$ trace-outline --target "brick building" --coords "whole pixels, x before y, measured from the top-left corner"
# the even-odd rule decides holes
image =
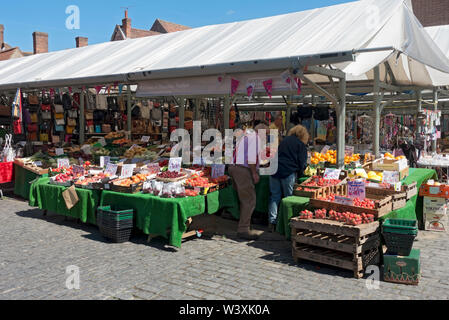
[[[415,14],[420,21],[423,25],[425,27],[443,25],[449,25],[449,0],[412,0],[413,9]]]
[[[122,25],[116,25],[112,36],[110,41],[118,41],[128,39],[132,39],[150,36],[169,33],[186,30],[191,28],[185,26],[165,21],[158,19],[156,19],[152,26],[150,30],[147,30],[132,28],[132,22],[128,15],[128,11],[125,11],[125,17],[122,21]]]
[[[33,32],[33,53],[29,52],[24,52],[18,47],[13,47],[6,43],[5,36],[5,29],[4,25],[0,24],[0,61],[8,60],[28,56],[34,54],[36,54],[48,52],[48,34],[40,32]]]

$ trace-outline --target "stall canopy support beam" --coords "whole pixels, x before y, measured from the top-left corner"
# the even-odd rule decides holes
[[[434,95],[433,99],[434,107],[434,111],[437,112],[438,110],[438,103],[439,99],[438,98],[438,93],[439,95],[438,89],[435,88],[433,92]],[[432,152],[437,152],[437,141],[436,137],[433,141],[432,139]],[[434,127],[436,131],[436,126],[434,122]]]
[[[127,131],[129,132],[130,138],[131,140],[132,138],[132,116],[132,112],[131,93],[131,89],[130,85],[127,85]]]
[[[374,89],[373,91],[375,96],[374,117],[374,133],[373,150],[376,158],[380,158],[380,135],[381,113],[381,104],[384,94],[380,95],[380,73],[379,66],[374,67]]]
[[[339,84],[340,98],[341,96],[340,102],[337,106],[337,119],[338,123],[337,130],[337,163],[339,168],[344,169],[345,163],[345,129],[346,107],[346,78],[340,80]]]
[[[332,104],[336,107],[339,105],[338,100],[331,94],[326,90],[315,83],[305,76],[302,72],[298,72],[298,76],[299,76],[301,80],[305,82],[313,88],[319,93],[323,95],[332,102]]]
[[[232,101],[230,97],[228,95],[224,97],[223,120],[223,126],[224,130],[229,129],[230,115],[231,102],[235,101],[236,97],[233,97]]]
[[[85,140],[85,98],[86,94],[84,90],[82,90],[80,98],[80,112],[79,131],[79,144],[82,145],[84,144]]]
[[[418,114],[422,112],[422,91],[420,90],[416,92],[417,96],[417,100]],[[417,119],[417,127],[416,138],[420,137],[421,133],[421,123],[419,119]]]

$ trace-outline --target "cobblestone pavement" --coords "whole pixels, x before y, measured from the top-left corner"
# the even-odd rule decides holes
[[[167,246],[163,240],[155,240],[150,244],[146,244],[146,238],[142,235],[125,244],[111,244],[103,240],[96,227],[78,223],[53,214],[43,217],[42,211],[31,208],[24,202],[9,199],[0,202],[0,299],[204,299],[213,300],[242,299],[261,300],[284,299],[374,299],[449,299],[449,235],[422,232],[414,247],[422,249],[422,261],[423,277],[420,285],[416,287],[386,283],[382,282],[379,290],[367,290],[365,281],[352,278],[353,273],[310,263],[295,264],[291,256],[291,244],[281,238],[267,234],[259,242],[240,242],[235,239],[235,233],[229,231],[226,236],[217,236],[186,241],[180,251]],[[77,265],[80,270],[80,290],[66,290],[66,266]],[[236,228],[235,221],[220,220],[220,224]]]

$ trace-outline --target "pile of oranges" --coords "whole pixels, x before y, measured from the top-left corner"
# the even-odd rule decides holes
[[[406,158],[405,156],[401,156],[395,157],[390,153],[386,153],[384,156],[385,159],[390,160],[394,160],[398,161],[403,159],[407,159]]]
[[[321,162],[328,162],[331,164],[336,165],[337,163],[337,151],[335,150],[330,150],[325,154],[323,154],[316,152],[312,154],[311,163],[311,164],[316,165],[320,163]],[[360,156],[359,154],[355,154],[351,156],[345,156],[345,164],[348,165],[353,162],[356,162],[360,160]]]

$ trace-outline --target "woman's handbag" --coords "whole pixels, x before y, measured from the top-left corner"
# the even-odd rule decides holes
[[[64,108],[62,104],[56,104],[54,105],[55,113],[64,113]]]
[[[52,115],[51,112],[42,112],[41,115],[42,120],[50,120],[52,119]]]
[[[28,123],[27,130],[30,134],[32,132],[36,132],[38,131],[38,127],[37,124],[29,124]]]
[[[77,119],[78,117],[78,111],[76,110],[69,110],[68,113],[68,117],[73,119]]]
[[[65,119],[63,118],[61,119],[55,119],[55,124],[58,126],[64,126],[65,124]]]
[[[77,125],[77,121],[75,119],[69,118],[67,123],[69,127],[70,126],[75,126]]]
[[[62,98],[63,106],[65,110],[69,110],[72,109],[72,102],[71,98],[69,94],[65,93]]]
[[[38,123],[38,114],[36,113],[30,113],[31,123]]]
[[[39,100],[38,96],[30,94],[29,96],[28,94],[28,103],[31,105],[39,105]]]
[[[55,119],[64,119],[64,113],[55,113]]]
[[[51,112],[51,105],[49,104],[42,104],[41,106],[41,110],[44,111]]]

